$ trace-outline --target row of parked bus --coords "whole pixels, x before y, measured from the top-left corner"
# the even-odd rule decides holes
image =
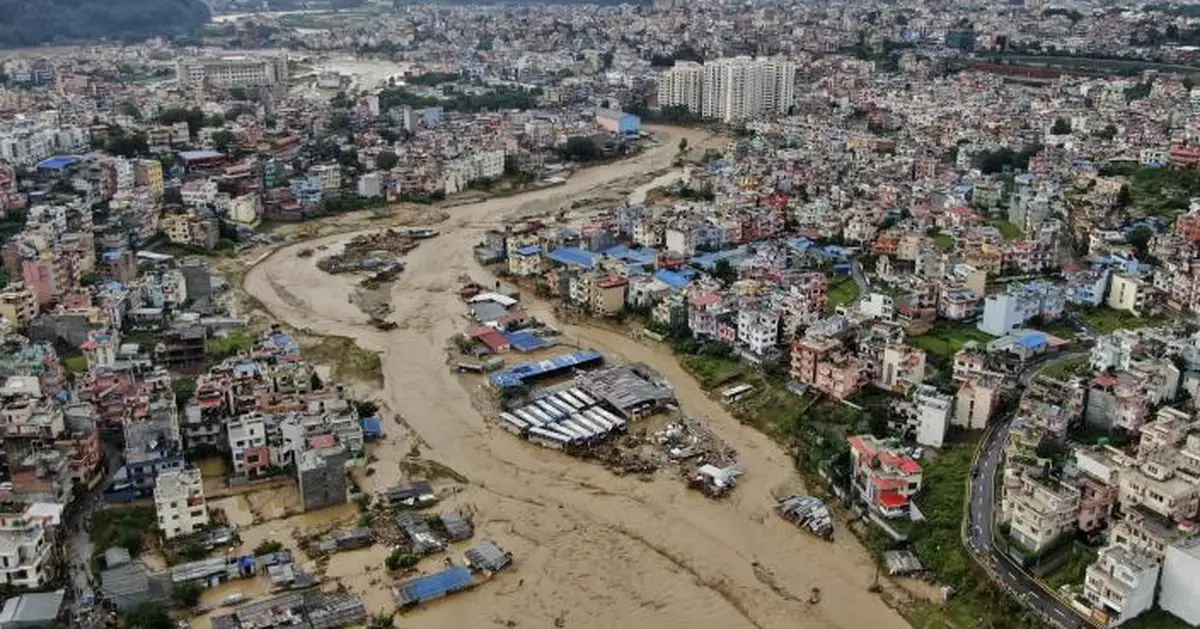
[[[553,393],[535,400],[524,407],[500,414],[501,425],[507,430],[540,445],[562,450],[570,446],[584,446],[594,444],[608,437],[611,433],[625,430],[627,425],[625,420],[598,405],[590,396],[577,388]]]

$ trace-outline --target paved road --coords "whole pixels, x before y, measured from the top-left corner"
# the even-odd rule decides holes
[[[1052,625],[1061,629],[1086,629],[1092,626],[1075,613],[1074,609],[1048,593],[1029,574],[993,545],[993,535],[996,477],[1001,468],[1004,446],[1013,418],[1010,414],[988,432],[979,457],[972,473],[968,519],[968,550],[986,566],[990,577],[1012,596]],[[1032,365],[1019,375],[1021,386],[1027,385],[1035,373],[1044,367],[1071,359],[1087,352],[1071,352],[1056,357],[1052,360]]]

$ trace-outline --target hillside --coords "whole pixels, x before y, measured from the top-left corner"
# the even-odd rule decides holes
[[[136,41],[159,35],[169,35],[193,32],[208,22],[210,16],[208,7],[199,0],[0,0],[0,44],[1,48],[102,40]]]

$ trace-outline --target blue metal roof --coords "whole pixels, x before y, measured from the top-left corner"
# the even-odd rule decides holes
[[[623,245],[617,245],[602,252],[603,256],[614,258],[627,263],[646,264],[650,264],[654,262],[656,258],[656,251],[650,248],[644,248],[632,249]]]
[[[59,170],[76,164],[80,162],[79,157],[65,155],[51,157],[43,160],[36,165],[36,168],[47,170]]]
[[[577,248],[559,248],[548,253],[547,257],[561,264],[568,265],[576,265],[586,268],[590,268],[594,267],[599,256],[596,253]]]
[[[560,355],[545,360],[520,364],[491,375],[490,379],[493,385],[502,388],[511,388],[521,386],[526,380],[533,379],[560,372],[567,369],[603,360],[603,355],[594,350],[581,350],[572,353]]]
[[[427,601],[464,589],[474,584],[470,570],[463,566],[455,566],[441,572],[416,578],[396,586],[397,601],[402,605]]]
[[[379,436],[383,434],[382,423],[379,417],[375,416],[370,416],[372,417],[363,418],[360,423],[364,436]]]
[[[694,274],[690,272],[678,272],[665,269],[656,272],[654,277],[674,289],[681,289],[687,286],[691,281]]]
[[[702,269],[711,271],[715,266],[718,261],[724,259],[729,261],[732,265],[736,266],[736,261],[740,260],[748,255],[746,248],[743,246],[738,248],[703,254],[692,258],[691,263],[702,268]]]
[[[541,248],[537,245],[527,245],[527,246],[519,248],[516,251],[517,254],[522,255],[535,255],[541,252]]]
[[[1047,344],[1047,338],[1044,333],[1037,331],[1028,331],[1019,335],[1019,341],[1024,347],[1031,348]]]
[[[546,346],[546,342],[541,338],[525,330],[519,330],[517,331],[505,333],[504,336],[508,341],[511,347],[522,352],[532,351]]]

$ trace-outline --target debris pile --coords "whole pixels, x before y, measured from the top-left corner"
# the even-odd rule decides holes
[[[389,281],[404,268],[398,259],[416,247],[419,239],[409,230],[386,229],[378,232],[356,236],[346,244],[341,252],[318,261],[317,265],[321,270],[331,274],[350,273],[364,271],[373,273],[371,280],[377,283]]]
[[[776,506],[776,512],[783,518],[825,540],[832,541],[833,535],[833,523],[831,515],[826,505],[821,499],[807,495],[797,494],[780,501]]]
[[[735,464],[737,460],[737,452],[721,440],[701,422],[689,417],[683,417],[679,421],[669,424],[654,435],[655,441],[661,449],[671,460],[684,466],[686,474],[690,475],[704,464],[725,467]]]
[[[583,458],[596,459],[603,464],[605,468],[619,476],[631,474],[644,475],[651,475],[660,468],[660,460],[651,453],[643,452],[641,448],[641,440],[632,436],[628,436],[616,442],[606,443],[586,451]]]

